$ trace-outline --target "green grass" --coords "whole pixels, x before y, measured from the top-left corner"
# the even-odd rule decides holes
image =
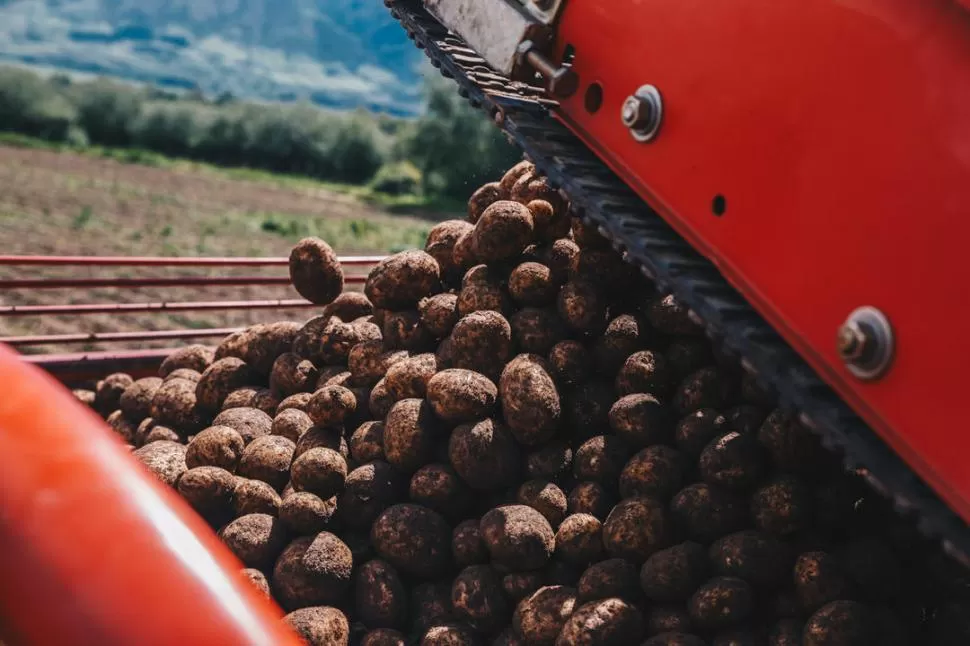
[[[223,167],[201,162],[167,156],[156,152],[135,148],[117,148],[94,145],[77,145],[52,141],[20,134],[0,131],[0,145],[23,148],[73,153],[113,160],[122,163],[214,174],[232,179],[272,184],[278,186],[309,190],[325,190],[350,196],[389,212],[403,215],[446,216],[464,212],[466,205],[458,200],[436,196],[400,195],[389,195],[377,192],[366,186],[318,180],[310,177],[268,171],[243,167]]]
[[[268,212],[254,212],[246,215],[250,220],[252,226],[257,226],[261,231],[278,235],[292,242],[311,236],[321,237],[337,249],[382,249],[392,253],[406,249],[423,248],[431,226],[398,223],[391,220],[386,221],[352,218],[331,219],[323,217],[310,217]]]

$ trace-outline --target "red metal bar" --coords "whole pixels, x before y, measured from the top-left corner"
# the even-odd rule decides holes
[[[0,638],[8,643],[102,645],[233,644],[243,646],[298,646],[301,642],[280,622],[282,612],[239,575],[241,565],[188,505],[138,463],[105,424],[39,368],[25,365],[15,353],[0,346],[0,380],[7,390],[0,400],[0,571],[4,574],[0,592]]]
[[[232,286],[255,285],[290,285],[290,277],[266,277],[256,276],[234,277],[210,277],[192,276],[188,277],[113,278],[82,278],[18,279],[0,279],[0,289],[41,289],[106,287],[127,288],[181,286]],[[359,284],[365,281],[365,276],[346,276],[344,282],[350,284]]]
[[[0,337],[0,342],[11,346],[40,345],[63,343],[68,344],[90,342],[132,341],[148,341],[168,339],[202,338],[226,336],[245,328],[235,327],[233,328],[187,329],[128,332],[84,333],[72,334],[34,335]]]
[[[51,266],[65,265],[120,266],[288,266],[288,258],[264,257],[135,257],[59,256],[4,255],[0,255],[0,265],[28,265]],[[371,265],[380,262],[385,256],[343,256],[338,259],[342,265]]]
[[[164,348],[160,349],[132,350],[31,355],[20,355],[24,362],[40,367],[66,385],[75,386],[96,381],[113,372],[124,372],[136,379],[156,375],[161,362],[176,348]]]
[[[36,315],[74,315],[108,313],[165,312],[216,310],[233,310],[288,309],[320,307],[310,302],[301,299],[277,300],[226,301],[175,302],[139,303],[118,303],[23,306],[0,306],[0,317]]]

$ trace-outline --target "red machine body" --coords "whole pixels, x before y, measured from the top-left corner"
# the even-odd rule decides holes
[[[834,0],[825,2],[617,0],[610,3],[567,1],[558,24],[556,54],[575,51],[572,67],[580,79],[579,91],[560,103],[559,117],[723,274],[840,395],[962,516],[970,522],[970,436],[963,432],[962,399],[967,380],[960,371],[970,360],[970,305],[959,293],[967,274],[964,255],[970,233],[970,11],[952,0]],[[890,319],[896,338],[896,354],[887,373],[876,381],[859,381],[846,368],[836,349],[836,333],[850,311],[865,305],[877,307]],[[657,137],[645,144],[635,140],[620,118],[622,103],[643,84],[653,84],[663,96],[663,118]]]

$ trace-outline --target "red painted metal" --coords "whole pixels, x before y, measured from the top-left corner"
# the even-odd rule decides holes
[[[561,105],[562,118],[616,171],[722,272],[805,358],[966,520],[970,521],[970,434],[963,432],[964,367],[970,363],[970,304],[959,292],[967,277],[965,258],[970,231],[970,15],[950,0],[848,0],[790,3],[762,0],[714,3],[703,0],[615,0],[609,3],[568,3],[560,24],[559,47],[575,46],[574,68],[584,83],[578,93]],[[846,316],[859,305],[874,305],[887,314],[897,333],[897,353],[890,373],[877,382],[863,383],[850,376],[835,352],[835,333]],[[637,144],[620,122],[623,99],[647,82],[658,87],[664,99],[664,118],[658,137],[649,144]],[[602,86],[603,104],[593,115],[584,110],[584,91],[593,82]],[[727,209],[721,218],[712,214],[712,200],[723,195]]]
[[[44,256],[22,255],[0,255],[0,265],[22,265],[55,266],[65,265],[80,266],[248,266],[288,266],[289,258],[265,257],[139,257],[113,256],[109,257],[87,256]],[[380,262],[385,256],[343,256],[338,258],[342,265],[371,265]]]
[[[295,309],[321,307],[308,301],[300,299],[282,299],[276,300],[225,301],[170,302],[144,303],[116,303],[22,306],[0,306],[0,317],[8,317],[34,315],[74,315],[114,313],[165,312],[191,311],[228,310]]]
[[[0,337],[0,343],[16,347],[31,345],[62,344],[94,342],[137,341],[150,341],[170,339],[203,338],[226,336],[245,328],[236,327],[230,328],[186,329],[125,332],[83,333],[71,334],[33,335]]]
[[[0,569],[4,573],[0,591],[0,638],[8,643],[102,645],[230,644],[244,646],[296,646],[301,642],[279,621],[282,613],[238,573],[242,566],[197,515],[172,491],[160,483],[137,462],[105,424],[40,369],[25,365],[15,353],[0,346],[0,379],[6,390],[0,402]]]
[[[159,349],[47,354],[31,355],[20,355],[23,361],[41,368],[63,384],[73,387],[88,383],[93,383],[111,373],[124,372],[136,379],[156,375],[161,362],[176,348]]]

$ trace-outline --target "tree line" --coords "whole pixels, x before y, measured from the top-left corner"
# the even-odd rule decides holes
[[[473,187],[500,175],[519,155],[488,120],[459,97],[452,83],[438,77],[429,77],[425,84],[426,109],[422,118],[402,119],[360,111],[344,113],[327,110],[308,104],[268,104],[239,101],[225,95],[211,100],[198,93],[176,94],[154,88],[138,87],[101,78],[88,81],[73,81],[65,75],[41,76],[24,68],[0,67],[0,129],[78,146],[91,145],[143,149],[171,156],[226,166],[246,167],[361,185],[369,183],[377,190],[392,193],[420,193],[464,199]]]

